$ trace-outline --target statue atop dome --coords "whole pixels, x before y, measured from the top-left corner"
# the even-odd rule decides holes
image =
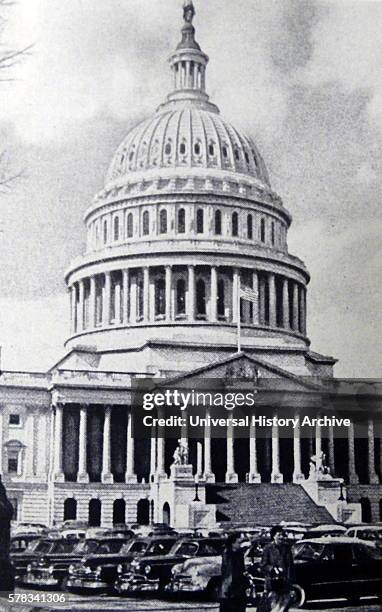
[[[192,0],[186,0],[183,5],[183,17],[185,22],[191,24],[195,15],[195,9]]]

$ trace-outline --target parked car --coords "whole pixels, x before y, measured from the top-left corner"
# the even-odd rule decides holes
[[[220,538],[211,538],[196,537],[177,540],[168,553],[163,554],[163,549],[160,554],[148,555],[147,554],[132,561],[129,572],[122,574],[119,578],[115,586],[117,591],[122,594],[131,594],[153,592],[164,592],[165,587],[171,581],[171,570],[174,565],[182,562],[187,559],[201,556],[206,557],[216,556],[221,554],[224,546],[224,539]]]
[[[319,525],[311,528],[306,531],[303,535],[303,539],[309,539],[321,537],[332,536],[337,536],[346,535],[346,529],[343,525],[337,524],[322,524],[324,525]]]
[[[31,542],[37,542],[41,539],[41,535],[36,533],[21,533],[12,537],[10,543],[10,554],[13,555],[26,551]]]
[[[348,537],[355,537],[367,541],[371,542],[375,545],[382,547],[382,525],[359,525],[347,529],[345,533]]]
[[[57,538],[45,537],[40,537],[40,539],[31,541],[26,549],[21,552],[11,552],[10,558],[15,568],[15,578],[16,584],[21,584],[26,573],[27,566],[31,563],[39,558],[43,555],[49,553],[57,540]]]
[[[39,534],[41,535],[46,533],[49,529],[44,525],[39,523],[19,522],[11,522],[11,537],[21,534],[31,533],[32,534]]]
[[[114,536],[114,538],[105,538],[94,552],[84,557],[80,563],[76,563],[71,565],[68,570],[68,579],[66,585],[66,589],[73,592],[90,591],[113,591],[115,582],[118,576],[118,567],[124,567],[120,564],[128,564],[133,560],[136,555],[144,554],[149,545],[158,538],[133,538],[127,541],[126,537],[118,536]],[[165,536],[160,539],[167,539]]]
[[[39,558],[34,560],[29,563],[26,569],[26,573],[23,579],[23,584],[28,586],[41,588],[47,587],[64,588],[67,576],[67,571],[70,563],[75,559],[81,558],[81,553],[77,552],[79,544],[86,543],[76,538],[69,538],[65,537],[56,540],[55,543],[50,550]]]

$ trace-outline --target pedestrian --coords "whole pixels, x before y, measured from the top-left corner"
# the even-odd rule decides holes
[[[273,526],[270,532],[271,542],[264,547],[262,558],[260,566],[265,578],[265,585],[263,597],[257,611],[264,612],[268,610],[272,612],[282,612],[287,611],[291,603],[291,587],[294,581],[294,567],[293,558],[290,545],[286,540],[285,534],[281,526]]]
[[[220,612],[245,612],[246,608],[246,579],[244,575],[245,570],[244,561],[244,551],[242,545],[244,541],[244,536],[238,532],[228,536],[222,559],[222,577],[220,597]]]

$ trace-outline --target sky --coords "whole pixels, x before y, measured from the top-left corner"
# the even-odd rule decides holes
[[[382,283],[381,273],[382,95],[382,2],[361,0],[195,0],[197,39],[210,58],[207,75],[207,91],[225,118],[252,135],[266,162],[273,186],[294,218],[289,234],[289,251],[303,259],[312,275],[308,293],[308,330],[312,350],[337,357],[336,376],[377,377],[381,375]],[[63,278],[70,261],[84,251],[83,214],[96,192],[100,190],[114,151],[132,126],[153,112],[169,92],[170,76],[166,59],[179,41],[182,22],[182,0],[18,0],[16,4],[0,11],[4,21],[0,49],[33,47],[5,79],[0,81],[0,137],[9,168],[24,173],[8,192],[0,192],[0,336],[2,369],[45,370],[64,352],[63,343],[69,328],[69,303]]]

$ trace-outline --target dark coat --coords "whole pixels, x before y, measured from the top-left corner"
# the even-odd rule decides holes
[[[223,553],[222,560],[222,569],[221,600],[232,600],[245,601],[245,596],[246,580],[244,576],[245,569],[244,560],[244,553],[242,550],[234,551],[230,549],[226,549]]]
[[[267,590],[272,590],[271,586],[272,580],[276,575],[275,568],[281,568],[281,575],[290,585],[295,581],[294,563],[290,545],[286,543],[277,544],[272,542],[264,547],[262,558],[260,566],[265,578],[265,586]]]

